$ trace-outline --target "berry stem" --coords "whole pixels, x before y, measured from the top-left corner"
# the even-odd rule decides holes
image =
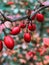
[[[44,23],[42,21],[40,29],[40,37],[42,37],[43,27]]]

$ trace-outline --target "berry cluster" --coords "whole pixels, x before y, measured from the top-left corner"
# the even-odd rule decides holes
[[[22,29],[26,28],[27,30],[24,34],[24,36],[23,36],[25,41],[28,42],[32,41],[31,40],[31,34],[29,33],[34,31],[36,30],[36,24],[35,24],[31,21],[37,19],[38,22],[42,23],[44,20],[44,15],[40,13],[38,13],[35,15],[30,19],[29,17],[28,21],[29,19],[29,23],[25,23],[25,21],[20,22],[20,24],[19,25],[14,27],[10,30],[10,34],[13,35],[18,35],[20,33],[21,29],[22,27]],[[7,47],[7,48],[12,49],[13,49],[14,45],[14,40],[10,35],[6,35],[4,38],[4,42]],[[2,50],[3,46],[1,39],[0,42],[0,52]],[[27,16],[29,16],[32,14],[30,13],[31,14]],[[28,32],[28,31],[29,30],[31,32]],[[33,10],[33,12],[34,12],[34,11]]]

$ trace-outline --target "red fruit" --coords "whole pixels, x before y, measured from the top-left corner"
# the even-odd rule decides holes
[[[41,56],[44,55],[44,54],[46,51],[47,50],[42,50],[40,53]]]
[[[0,51],[2,51],[3,47],[2,41],[0,39]]]
[[[20,25],[21,28],[25,28],[26,26],[26,24],[21,22]]]
[[[43,38],[43,42],[45,47],[49,47],[49,38]]]
[[[25,33],[24,35],[24,39],[26,42],[30,42],[31,41],[31,37],[30,33]]]
[[[37,53],[34,51],[32,51],[33,55],[35,55]]]
[[[31,58],[33,56],[33,52],[29,51],[28,54]]]
[[[36,25],[34,24],[30,25],[32,24],[29,24],[28,29],[31,31],[35,31],[36,27]]]
[[[7,47],[7,48],[12,49],[14,48],[14,41],[12,37],[10,36],[5,36],[4,38],[4,42]]]
[[[20,27],[14,27],[10,33],[13,35],[19,34],[20,30]]]
[[[42,48],[38,48],[40,49],[37,49],[37,52],[42,52]]]
[[[44,21],[44,17],[43,14],[38,13],[36,16],[37,21],[39,22],[43,22]]]
[[[44,45],[45,48],[48,48],[49,46],[48,45]]]
[[[10,0],[7,4],[7,5],[11,5],[15,3],[11,1]]]
[[[36,15],[32,16],[32,18],[30,19],[34,20]]]

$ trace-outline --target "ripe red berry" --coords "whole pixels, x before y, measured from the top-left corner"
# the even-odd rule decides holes
[[[29,51],[28,54],[29,56],[33,56],[37,53],[33,51]]]
[[[20,30],[20,27],[16,26],[18,27],[14,27],[10,33],[13,35],[15,35],[19,34]]]
[[[32,51],[29,51],[28,54],[30,57],[33,57],[33,55]]]
[[[42,48],[38,48],[40,49],[37,49],[37,52],[42,52]]]
[[[1,40],[0,41],[0,50],[1,52],[3,48],[3,44]]]
[[[42,49],[44,48],[39,48],[37,51],[39,52],[41,56],[46,52],[46,48]]]
[[[49,47],[48,45],[44,44],[44,47],[47,48]]]
[[[36,27],[36,25],[34,24],[30,25],[32,24],[29,24],[28,29],[31,31],[35,31]]]
[[[43,14],[38,13],[37,15],[36,13],[36,18],[38,22],[43,22],[44,21],[44,17]]]
[[[24,35],[24,39],[26,42],[30,42],[31,41],[31,37],[30,33],[25,33]]]
[[[22,22],[21,21],[20,26],[21,28],[25,28],[26,26],[26,24]]]
[[[10,36],[5,36],[4,38],[4,42],[7,47],[7,48],[12,49],[14,48],[14,41],[12,37]]]
[[[10,0],[7,4],[7,5],[11,5],[15,3],[11,1]]]
[[[35,18],[35,14],[34,17],[33,15],[31,19],[34,20]]]

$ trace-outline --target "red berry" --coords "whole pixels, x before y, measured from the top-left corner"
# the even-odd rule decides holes
[[[13,35],[19,34],[20,30],[20,27],[14,27],[10,33]]]
[[[45,44],[44,47],[47,48],[49,47],[49,46]]]
[[[33,15],[31,19],[34,20],[35,18],[35,14],[34,17]]]
[[[30,25],[32,24],[29,24],[28,29],[31,31],[35,31],[36,27],[36,25],[34,24]]]
[[[37,53],[34,51],[32,51],[33,55],[35,55]]]
[[[25,28],[26,26],[26,24],[22,22],[21,21],[20,26],[21,28]]]
[[[30,33],[25,33],[24,35],[24,39],[26,42],[30,42],[31,41],[31,37]]]
[[[2,41],[0,39],[0,51],[2,51],[3,47]]]
[[[29,56],[33,56],[37,53],[33,51],[29,51],[28,54]]]
[[[29,50],[28,54],[31,58],[33,55],[34,54],[30,51]]]
[[[7,4],[7,5],[11,5],[15,3],[11,1],[10,0]]]
[[[12,37],[10,36],[5,36],[4,38],[4,42],[7,47],[7,48],[12,49],[14,48],[14,41]]]
[[[38,51],[36,52],[41,52],[42,50],[42,48],[40,48],[36,50]]]
[[[38,13],[36,16],[37,21],[39,22],[43,22],[44,21],[44,17],[43,14]]]

